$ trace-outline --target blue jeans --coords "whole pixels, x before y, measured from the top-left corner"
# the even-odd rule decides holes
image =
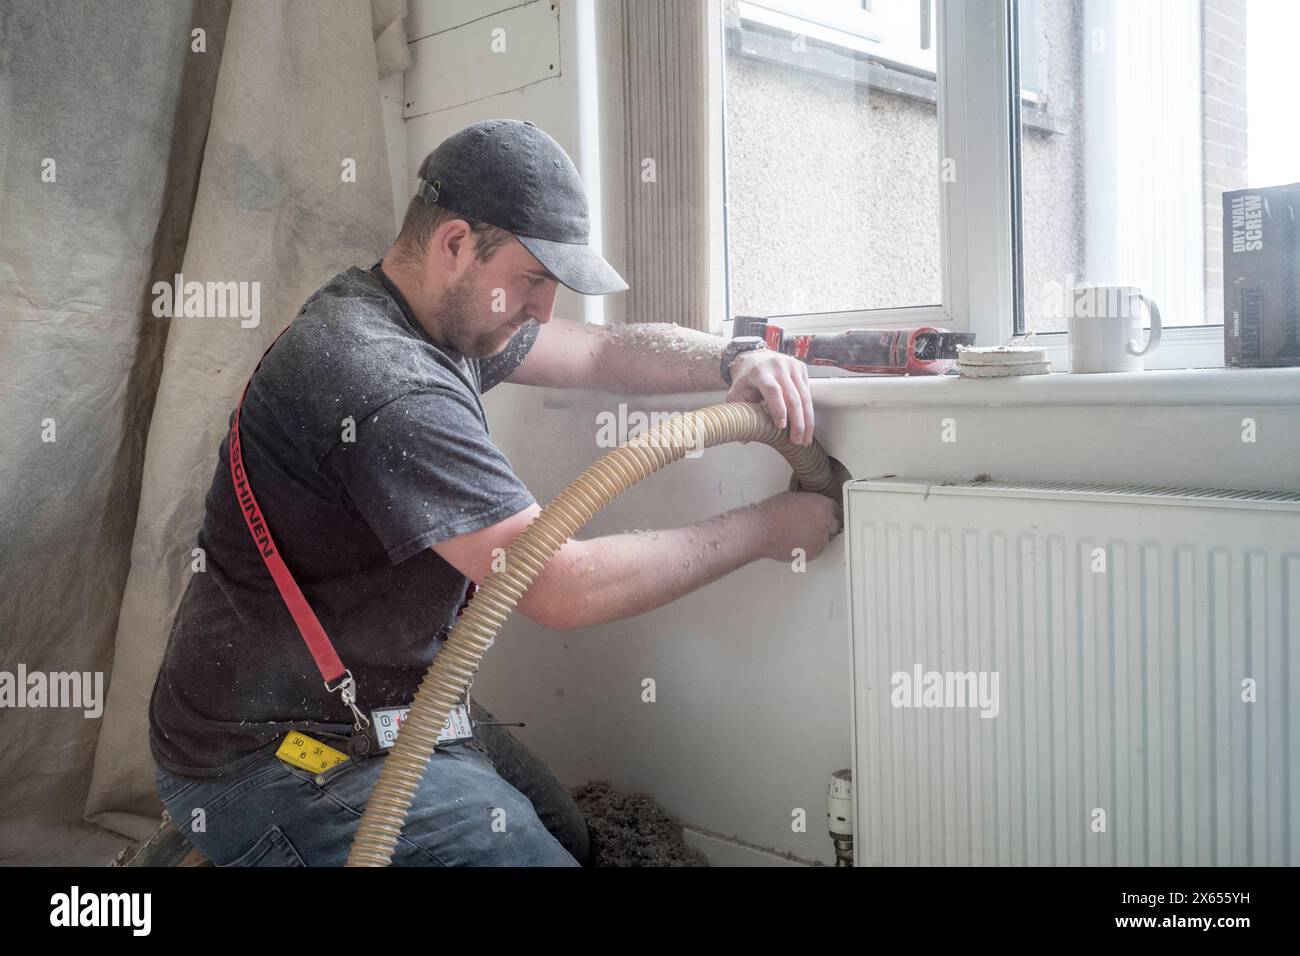
[[[392,858],[394,866],[579,866],[574,854],[587,856],[587,831],[580,812],[543,765],[500,727],[477,728],[474,741],[439,746],[432,755]],[[218,866],[343,866],[369,795],[387,756],[373,756],[361,764],[349,759],[318,775],[292,766],[270,754],[234,775],[204,780],[181,777],[156,767],[156,787],[175,824],[192,844]],[[500,776],[482,741],[485,736],[498,748],[502,763],[533,796],[533,800]],[[565,838],[564,844],[544,825],[532,800],[539,801],[552,828]]]

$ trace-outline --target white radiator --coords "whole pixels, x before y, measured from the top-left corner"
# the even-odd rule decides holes
[[[1300,865],[1300,494],[1041,483],[956,483],[892,478],[851,481],[846,490],[853,689],[853,759],[857,863],[866,865]]]

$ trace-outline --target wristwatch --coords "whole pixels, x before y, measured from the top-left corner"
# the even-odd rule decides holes
[[[737,356],[745,352],[766,349],[766,344],[763,338],[756,336],[738,336],[731,339],[727,344],[722,355],[721,366],[721,376],[728,387],[732,386],[731,365]]]

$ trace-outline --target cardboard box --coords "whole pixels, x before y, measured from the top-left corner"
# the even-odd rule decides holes
[[[1231,191],[1223,193],[1224,299],[1225,365],[1237,367],[1300,366],[1300,245],[1300,182],[1288,185]]]

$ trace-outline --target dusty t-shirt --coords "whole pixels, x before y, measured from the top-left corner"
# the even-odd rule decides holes
[[[240,430],[245,468],[272,537],[345,666],[357,680],[360,709],[409,704],[466,594],[468,579],[430,549],[437,542],[496,523],[535,503],[491,438],[479,396],[520,364],[537,336],[537,322],[525,323],[499,355],[477,360],[435,345],[377,263],[370,271],[352,267],[315,291],[254,373],[241,411]],[[329,692],[249,533],[232,485],[228,430],[220,446],[198,542],[206,569],[193,572],[174,622],[150,704],[150,747],[164,769],[183,776],[210,777],[230,773],[275,750],[290,729],[341,735],[351,730],[350,713],[337,693]]]

